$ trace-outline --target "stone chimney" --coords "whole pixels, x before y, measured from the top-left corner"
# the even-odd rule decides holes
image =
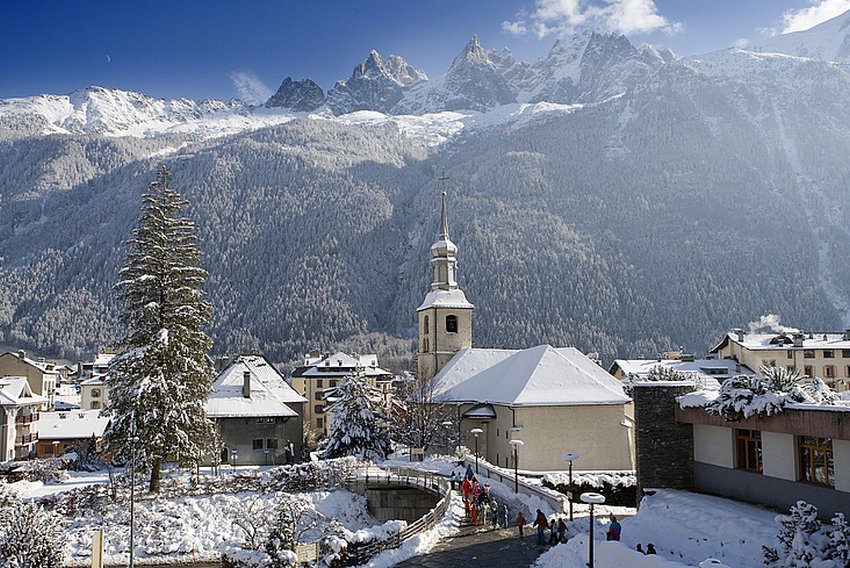
[[[792,338],[794,347],[803,347],[804,334],[801,332],[795,332]]]
[[[737,341],[742,342],[744,339],[745,333],[743,329],[739,328],[736,328],[731,331],[737,336]]]
[[[243,397],[250,398],[251,386],[251,372],[247,370],[243,372]]]
[[[850,340],[850,329],[846,329],[843,335],[843,339],[846,341]]]
[[[20,359],[22,359],[26,358],[26,351],[22,349],[18,351],[18,355]]]

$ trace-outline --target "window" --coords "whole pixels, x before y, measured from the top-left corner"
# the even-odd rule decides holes
[[[317,379],[316,382],[316,388],[323,388],[323,379]]]
[[[496,434],[497,438],[500,434],[500,430],[497,426],[497,430]],[[497,462],[498,464],[498,459]]]
[[[445,320],[446,326],[446,333],[457,333],[458,329],[458,320],[457,316],[453,315],[448,315]]]
[[[101,395],[101,390],[97,388],[91,390],[91,394],[92,398],[99,398]]]
[[[786,352],[786,358],[789,359],[793,359],[794,356],[793,351],[789,350],[787,351]]]
[[[323,428],[324,424],[324,419],[322,418],[317,418],[316,420],[316,424],[317,428]]]
[[[776,360],[762,360],[762,366],[770,368],[772,367],[776,367]]]
[[[850,365],[845,365],[844,374],[845,378],[850,378]]]
[[[833,379],[836,377],[835,366],[831,365],[825,365],[823,369],[824,371],[824,377],[826,378]]]
[[[323,397],[324,393],[323,391],[318,391],[314,393],[314,399],[317,400],[323,400],[324,396]]]
[[[850,358],[850,350],[846,349],[845,349],[843,350],[842,351],[842,357],[845,358]]]
[[[53,453],[53,445],[51,444],[46,444],[42,445],[42,450],[44,454],[52,455]]]
[[[332,388],[337,386],[337,380],[330,380],[329,383],[329,387],[331,387]]]
[[[826,358],[834,358],[834,351],[832,350],[824,350],[823,353],[823,357]]]
[[[423,322],[423,333],[425,334],[429,334],[429,316],[425,314]]]
[[[101,408],[101,404],[100,401],[91,401],[90,406],[91,409],[99,409]]]
[[[324,408],[323,405],[315,405],[314,408],[314,413],[316,414],[320,414],[324,412]]]
[[[278,440],[275,438],[267,438],[266,441],[266,448],[269,449],[277,449],[278,447]]]
[[[266,417],[265,422],[268,424],[275,424],[276,420],[275,417]]]
[[[804,365],[804,376],[809,377],[814,377],[813,366],[810,365],[806,365],[805,367]]]
[[[761,434],[760,430],[735,429],[736,441],[736,468],[753,472],[762,473],[762,455]]]
[[[798,440],[800,463],[800,479],[803,481],[828,486],[834,486],[834,468],[832,444],[832,440],[827,438],[800,436]]]
[[[424,339],[423,337],[422,350],[424,352],[428,352],[429,350],[429,340],[426,336]]]
[[[815,356],[815,354],[813,350],[807,349],[805,350],[804,351],[804,358],[808,359],[816,357]]]
[[[263,438],[253,439],[253,450],[259,450],[263,449]]]

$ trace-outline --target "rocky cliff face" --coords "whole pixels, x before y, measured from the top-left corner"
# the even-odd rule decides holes
[[[280,108],[295,111],[308,112],[316,110],[325,103],[325,95],[320,86],[310,79],[306,79],[299,81],[294,81],[288,76],[282,83],[277,91],[264,105],[268,108]]]

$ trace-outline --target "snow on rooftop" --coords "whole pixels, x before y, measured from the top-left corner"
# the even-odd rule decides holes
[[[747,367],[733,360],[725,359],[696,359],[692,360],[672,359],[616,359],[613,366],[619,367],[625,375],[633,374],[643,378],[656,366],[666,367],[682,373],[696,374],[708,377],[721,378],[727,378],[741,374],[754,375],[753,371]]]
[[[619,382],[579,351],[573,348],[554,348],[545,344],[525,350],[499,350],[467,348],[460,351],[435,377],[438,395],[455,402],[483,402],[516,406],[548,406],[606,404],[625,404],[631,400],[625,395]]]
[[[430,291],[426,296],[422,304],[416,309],[419,311],[434,307],[465,309],[472,309],[474,306],[467,300],[463,291],[459,289],[451,290],[443,290],[439,289]]]
[[[38,430],[40,439],[78,439],[89,438],[93,435],[98,438],[102,437],[110,418],[100,417],[100,410],[68,410],[70,411],[46,412],[40,413]]]
[[[802,347],[795,347],[793,341],[794,333],[760,333],[742,332],[730,331],[721,343],[711,351],[715,352],[727,341],[734,342],[750,350],[777,350],[800,349],[843,349],[850,350],[850,340],[846,339],[846,332],[804,332]]]
[[[32,392],[26,377],[16,376],[6,376],[0,379],[0,406],[12,406],[42,404],[48,402],[48,399]]]
[[[261,356],[247,355],[240,357],[217,376],[213,383],[211,392],[206,403],[207,414],[212,417],[238,417],[243,416],[294,417],[299,415],[286,403],[306,403],[306,399],[295,391],[285,380],[276,369]],[[250,397],[245,397],[243,391],[245,372],[250,373]]]

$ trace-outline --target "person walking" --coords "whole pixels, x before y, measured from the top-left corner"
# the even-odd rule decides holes
[[[641,543],[637,543],[635,549],[636,551],[642,553],[640,554],[645,554],[647,553],[643,550],[642,545]]]
[[[524,528],[526,521],[521,510],[520,512],[519,510],[517,518],[517,523],[520,540],[524,539]]]
[[[610,524],[606,535],[606,539],[610,541],[620,541],[621,533],[622,529],[621,524],[617,521],[617,517],[612,514],[610,517]]]
[[[509,510],[507,505],[503,504],[499,509],[500,515],[501,526],[506,529],[508,528],[509,516]]]
[[[472,484],[469,478],[465,478],[462,483],[461,486],[462,491],[466,517],[469,517],[470,510],[469,509],[471,490],[472,492]]]
[[[493,500],[490,505],[491,511],[490,513],[491,517],[492,529],[496,529],[498,527],[499,515],[498,506],[497,501]]]
[[[549,545],[554,545],[558,543],[558,529],[557,522],[554,517],[551,521],[549,526],[550,530]]]
[[[465,475],[466,479],[470,480],[471,481],[474,479],[475,475],[471,464],[470,463],[467,467]]]
[[[536,516],[533,526],[537,528],[537,543],[542,546],[545,546],[546,542],[545,537],[545,530],[549,524],[547,519],[540,509],[537,509]]]
[[[559,517],[558,522],[558,541],[562,543],[566,543],[565,531],[566,533],[566,525],[564,519],[561,517]]]

